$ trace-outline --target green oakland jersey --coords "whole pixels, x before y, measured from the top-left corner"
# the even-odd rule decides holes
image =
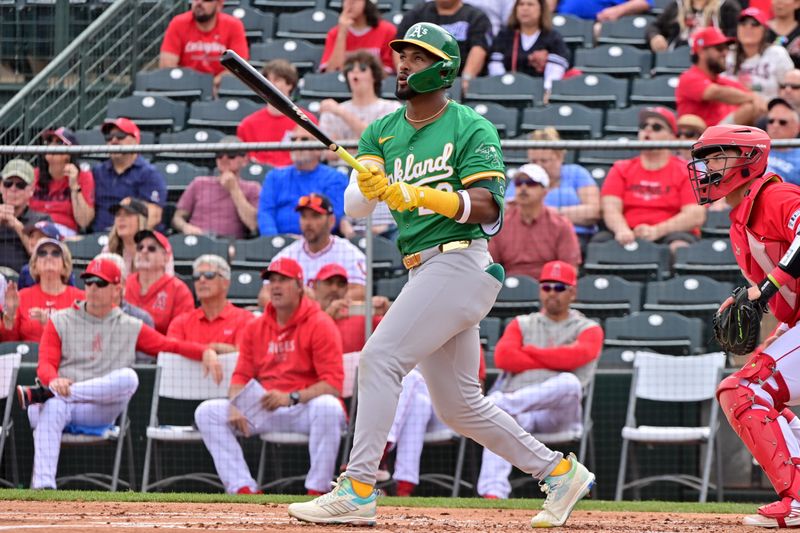
[[[440,118],[418,130],[411,126],[404,117],[405,106],[371,123],[361,136],[357,159],[366,164],[377,163],[383,167],[390,183],[402,181],[419,186],[427,186],[450,192],[473,187],[489,188],[500,208],[500,217],[492,225],[460,224],[454,220],[424,208],[403,212],[391,211],[399,230],[398,245],[402,254],[409,254],[451,241],[490,237],[499,231],[502,221],[505,187],[504,165],[497,131],[492,124],[469,107],[451,101]]]

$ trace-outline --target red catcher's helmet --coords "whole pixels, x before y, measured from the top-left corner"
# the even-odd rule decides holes
[[[758,128],[738,125],[719,125],[707,128],[692,148],[692,160],[688,165],[691,181],[698,204],[707,204],[722,198],[753,179],[761,176],[766,170],[771,141],[767,133]],[[715,163],[724,162],[724,166],[713,171],[708,171],[708,159],[713,156]],[[715,155],[726,149],[737,149],[740,154],[735,156]],[[718,163],[713,166],[719,167]]]

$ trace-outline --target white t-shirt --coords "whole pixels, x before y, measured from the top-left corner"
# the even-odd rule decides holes
[[[282,250],[276,255],[275,259],[285,257],[293,259],[302,266],[306,283],[316,278],[317,274],[322,267],[331,263],[336,263],[344,267],[348,274],[348,283],[366,285],[366,256],[359,248],[347,240],[337,236],[331,236],[331,241],[328,246],[316,254],[307,249],[305,239],[301,238]]]
[[[391,112],[399,108],[401,105],[398,101],[379,98],[377,101],[366,106],[355,106],[351,99],[340,104],[346,111],[354,115],[366,124],[369,124]],[[331,113],[322,113],[320,116],[320,127],[332,140],[358,140],[360,135],[356,135],[347,123],[340,117]]]
[[[738,79],[751,87],[752,90],[768,100],[777,97],[779,89],[778,85],[788,71],[794,68],[793,62],[788,52],[784,47],[776,45],[770,45],[762,54],[758,54],[743,61],[739,70]],[[729,56],[729,65],[732,66],[736,56]],[[737,79],[737,75],[732,74],[732,68],[728,71],[732,78]]]

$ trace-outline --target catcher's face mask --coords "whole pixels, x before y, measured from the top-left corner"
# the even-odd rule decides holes
[[[762,152],[751,147],[743,147],[727,145],[707,145],[692,151],[693,160],[688,164],[690,178],[698,205],[702,205],[710,203],[723,197],[750,180],[750,166],[762,156]]]

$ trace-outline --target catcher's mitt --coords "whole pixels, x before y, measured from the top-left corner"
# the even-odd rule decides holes
[[[713,321],[714,334],[717,340],[724,350],[739,355],[751,354],[758,344],[760,329],[761,319],[765,310],[764,304],[757,300],[753,301],[748,299],[748,292],[746,287],[738,287],[732,292],[733,303],[724,309],[714,314]]]

